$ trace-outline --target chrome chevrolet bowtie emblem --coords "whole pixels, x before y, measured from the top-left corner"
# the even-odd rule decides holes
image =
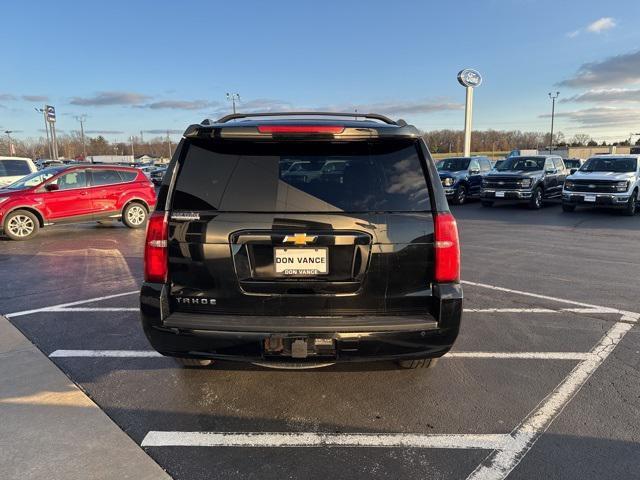
[[[597,186],[594,184],[589,184],[588,187],[589,188],[593,189],[594,188]]]
[[[284,239],[283,243],[292,243],[295,245],[305,245],[314,242],[318,236],[309,236],[305,233],[297,233],[293,235],[286,235]]]
[[[499,181],[498,184],[500,185],[504,185],[505,182],[503,181]]]

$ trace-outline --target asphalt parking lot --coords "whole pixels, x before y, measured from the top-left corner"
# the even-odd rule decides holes
[[[488,209],[476,202],[454,209],[462,238],[465,311],[461,333],[452,355],[443,358],[433,371],[400,371],[385,363],[301,371],[279,371],[221,362],[208,369],[185,369],[151,352],[139,325],[136,293],[142,274],[142,245],[145,231],[91,224],[46,229],[30,242],[0,241],[0,272],[5,280],[0,296],[0,311],[73,380],[137,443],[175,479],[234,478],[461,478],[487,479],[496,478],[635,478],[640,470],[640,345],[639,324],[640,216],[629,218],[613,212],[580,210],[570,215],[555,204],[536,212],[508,205]]]

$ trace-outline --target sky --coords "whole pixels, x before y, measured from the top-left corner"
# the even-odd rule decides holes
[[[0,76],[0,129],[20,138],[43,136],[43,117],[33,109],[46,103],[56,106],[58,133],[80,130],[76,116],[86,115],[86,134],[124,141],[132,135],[156,136],[167,131],[177,140],[188,125],[231,112],[226,92],[240,94],[239,112],[293,110],[371,111],[403,119],[423,130],[464,128],[464,89],[455,79],[461,68],[475,68],[483,75],[483,84],[474,91],[474,129],[549,131],[551,103],[547,93],[560,91],[556,112],[556,128],[568,137],[584,132],[599,140],[621,140],[640,130],[640,2],[636,0],[563,0],[495,0],[443,2],[411,1],[211,1],[37,1],[5,3],[2,8]]]

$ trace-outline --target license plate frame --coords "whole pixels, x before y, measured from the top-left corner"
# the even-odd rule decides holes
[[[588,194],[587,194],[583,196],[585,202],[588,202],[592,203],[596,201],[596,195]]]
[[[496,191],[495,196],[499,198],[501,198],[505,197],[505,192],[503,191]]]
[[[307,277],[324,276],[329,275],[329,256],[328,247],[274,247],[273,256],[275,276],[286,277]],[[324,262],[318,264],[318,266],[324,266],[324,268],[302,268],[301,264],[295,261],[297,259],[304,258],[305,254],[307,256],[319,256],[324,258]],[[295,260],[291,263],[287,262],[279,262],[278,259],[291,258]]]

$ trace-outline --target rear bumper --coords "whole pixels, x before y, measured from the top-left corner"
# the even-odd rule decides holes
[[[439,311],[434,315],[401,317],[397,316],[325,317],[283,317],[169,313],[165,287],[155,284],[144,284],[141,293],[141,319],[146,336],[154,349],[163,354],[173,356],[223,359],[250,362],[270,361],[348,362],[438,357],[449,351],[458,335],[462,310],[462,291],[459,284],[446,284],[433,289],[440,294]],[[300,344],[306,351],[300,356]]]
[[[579,205],[600,207],[613,208],[622,208],[626,207],[629,200],[630,193],[618,194],[588,194],[577,192],[563,192],[562,199],[563,204],[574,205]],[[586,198],[595,197],[594,201],[587,201]]]

